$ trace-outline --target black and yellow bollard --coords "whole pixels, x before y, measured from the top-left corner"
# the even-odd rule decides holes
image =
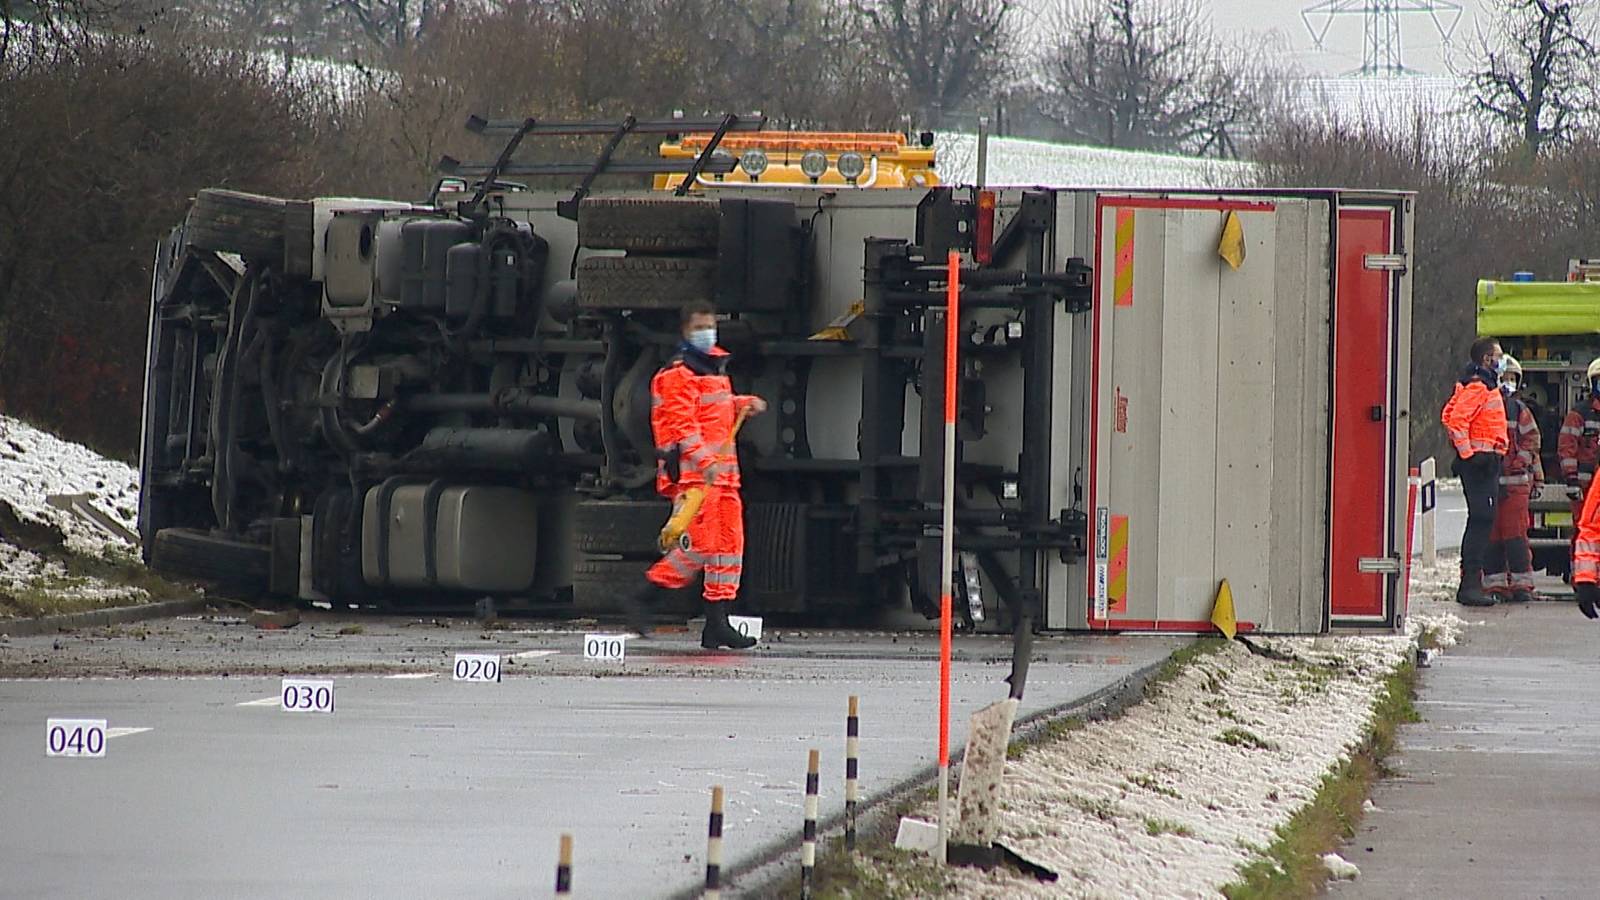
[[[559,842],[559,852],[555,892],[557,896],[567,896],[571,895],[572,873],[572,861],[573,839],[570,834],[561,834]]]
[[[804,820],[802,851],[801,896],[802,900],[811,900],[816,853],[819,779],[819,750],[811,749],[808,756],[808,769],[805,783]]]
[[[858,764],[858,745],[859,735],[858,712],[858,696],[850,695],[848,702],[845,777],[845,844],[847,851],[854,852],[856,843],[856,823]]]
[[[708,839],[704,899],[709,900],[719,900],[720,894],[724,794],[723,786],[713,786],[711,808],[708,826]]]

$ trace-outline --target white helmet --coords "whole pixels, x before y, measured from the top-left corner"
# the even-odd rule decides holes
[[[1508,354],[1504,354],[1499,372],[1503,378],[1506,375],[1514,373],[1520,377],[1523,373],[1521,365],[1515,358]],[[1600,364],[1600,358],[1597,358],[1596,363],[1590,365],[1591,377],[1597,369],[1597,364]]]
[[[1600,356],[1588,363],[1587,372],[1587,378],[1591,383],[1598,377],[1600,377]]]

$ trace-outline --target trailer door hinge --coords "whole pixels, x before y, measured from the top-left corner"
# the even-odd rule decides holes
[[[1398,575],[1402,571],[1401,560],[1393,557],[1364,557],[1358,559],[1358,572],[1372,574],[1391,574]]]
[[[1371,253],[1363,255],[1363,267],[1368,270],[1394,271],[1404,273],[1408,270],[1407,254],[1403,253],[1384,254]]]

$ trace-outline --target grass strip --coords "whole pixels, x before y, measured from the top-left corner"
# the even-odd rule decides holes
[[[1329,876],[1321,855],[1335,851],[1354,834],[1374,782],[1392,773],[1384,763],[1394,750],[1398,726],[1420,720],[1413,704],[1416,677],[1415,666],[1407,660],[1385,680],[1366,738],[1347,760],[1325,776],[1314,799],[1278,830],[1275,842],[1263,852],[1263,857],[1242,869],[1238,880],[1221,891],[1230,900],[1257,900],[1261,898],[1307,898],[1319,895]]]

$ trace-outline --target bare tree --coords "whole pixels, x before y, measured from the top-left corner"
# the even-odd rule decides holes
[[[1477,33],[1478,57],[1475,67],[1468,75],[1474,108],[1490,121],[1514,131],[1529,155],[1536,155],[1549,144],[1569,140],[1585,119],[1600,111],[1600,91],[1596,84],[1600,68],[1593,3],[1584,5],[1574,0],[1492,0],[1493,25]]]
[[[1040,111],[1063,127],[1071,138],[1110,147],[1237,157],[1240,132],[1258,123],[1263,111],[1263,90],[1269,74],[1256,55],[1231,50],[1215,36],[1198,0],[1075,0],[1057,12],[1041,59]]]
[[[308,58],[339,58],[354,49],[361,36],[354,22],[343,13],[329,6],[329,0],[183,0],[169,8],[179,20],[175,25],[188,28],[213,44],[276,54],[283,60],[285,71],[291,73],[297,60]]]
[[[851,8],[865,20],[867,43],[891,65],[891,76],[904,95],[906,104],[930,127],[942,127],[943,118],[997,84],[1004,82],[1012,73],[1016,43],[1013,28],[1016,0],[852,0]]]
[[[437,0],[330,0],[329,9],[343,12],[356,24],[369,42],[381,51],[397,51],[406,49],[427,35],[434,24],[440,10]]]

